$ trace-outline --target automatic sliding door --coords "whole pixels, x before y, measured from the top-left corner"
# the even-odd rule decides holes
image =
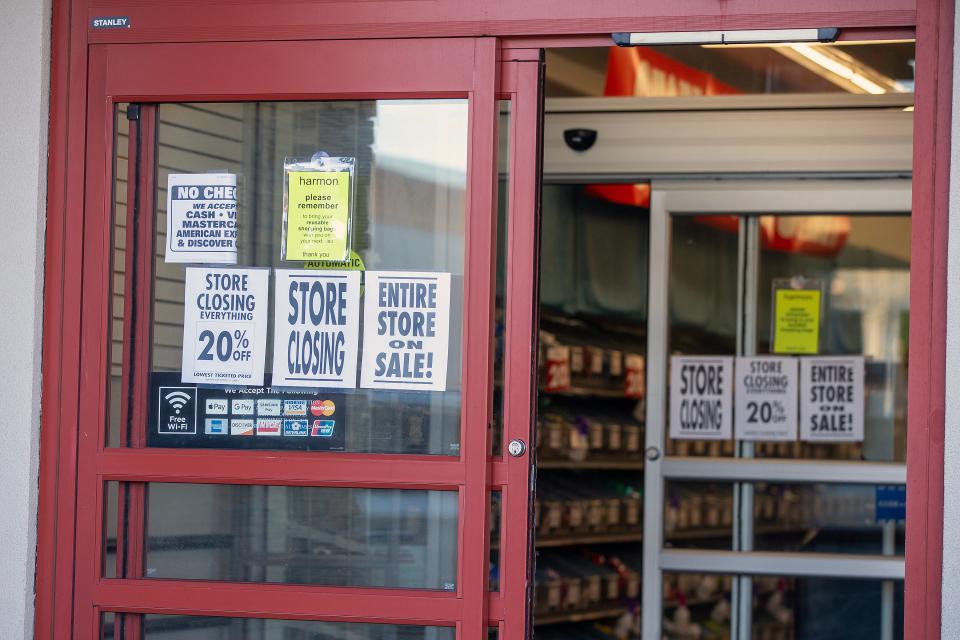
[[[644,637],[686,637],[697,625],[703,632],[740,638],[896,638],[902,633],[903,522],[910,217],[909,181],[751,183],[731,181],[720,185],[655,183],[651,209],[650,347],[647,422]],[[782,356],[782,367],[798,367],[801,391],[835,394],[828,398],[796,397],[797,403],[776,408],[778,414],[806,420],[790,437],[771,429],[768,436],[670,437],[683,433],[670,425],[670,367],[688,364],[675,356],[757,356]],[[817,336],[786,350],[772,343],[792,321],[794,329],[817,329]],[[862,431],[848,428],[842,405],[851,392],[862,416]],[[800,292],[796,300],[819,302],[816,311],[784,308],[784,292]],[[739,432],[750,415],[735,413],[729,430]],[[840,384],[803,385],[803,375],[825,382]],[[736,368],[735,385],[744,385],[742,371]],[[737,360],[730,365],[747,366],[751,361]],[[862,363],[862,378],[852,374]]]

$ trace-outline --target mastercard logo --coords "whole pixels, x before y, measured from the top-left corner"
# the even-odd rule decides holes
[[[311,413],[315,416],[332,416],[336,410],[336,406],[334,402],[330,400],[314,400],[311,404]]]

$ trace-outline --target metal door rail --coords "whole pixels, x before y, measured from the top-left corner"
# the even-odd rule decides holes
[[[757,552],[685,550],[663,550],[660,555],[660,569],[665,572],[806,577],[821,577],[887,580],[903,580],[905,575],[905,558],[877,555],[856,555],[846,554]]]
[[[820,483],[888,485],[906,485],[906,466],[901,463],[892,463],[853,461],[835,461],[784,459],[757,459],[689,457],[666,457],[661,464],[663,477],[673,480],[699,480],[741,482]]]

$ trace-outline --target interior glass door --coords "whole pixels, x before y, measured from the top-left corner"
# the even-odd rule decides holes
[[[643,637],[789,638],[902,638],[904,554],[907,335],[910,262],[910,180],[719,182],[654,182],[651,195],[648,376],[646,419]]]
[[[529,457],[491,458],[494,383],[532,376],[530,361],[505,368],[496,352],[495,305],[508,303],[513,290],[496,293],[497,230],[497,99],[519,95],[516,71],[505,96],[497,94],[500,71],[494,40],[128,46],[93,47],[89,150],[85,261],[83,396],[88,408],[80,454],[80,490],[91,502],[78,516],[75,634],[117,638],[339,638],[435,640],[484,637],[504,621],[504,606],[489,588],[523,589],[525,553],[491,583],[490,550],[515,537],[497,511],[529,500],[525,481],[511,492],[508,480],[529,466]],[[532,317],[525,328],[499,332],[515,348],[532,339]],[[533,227],[534,200],[515,198],[528,209],[511,217]],[[504,436],[529,434],[529,419],[512,421]],[[536,118],[536,72],[533,68],[529,106]]]

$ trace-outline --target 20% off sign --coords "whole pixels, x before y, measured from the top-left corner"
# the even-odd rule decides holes
[[[263,381],[269,281],[269,269],[243,269],[192,267],[186,269],[185,286],[184,333],[182,359],[182,381],[215,384],[261,385]]]

